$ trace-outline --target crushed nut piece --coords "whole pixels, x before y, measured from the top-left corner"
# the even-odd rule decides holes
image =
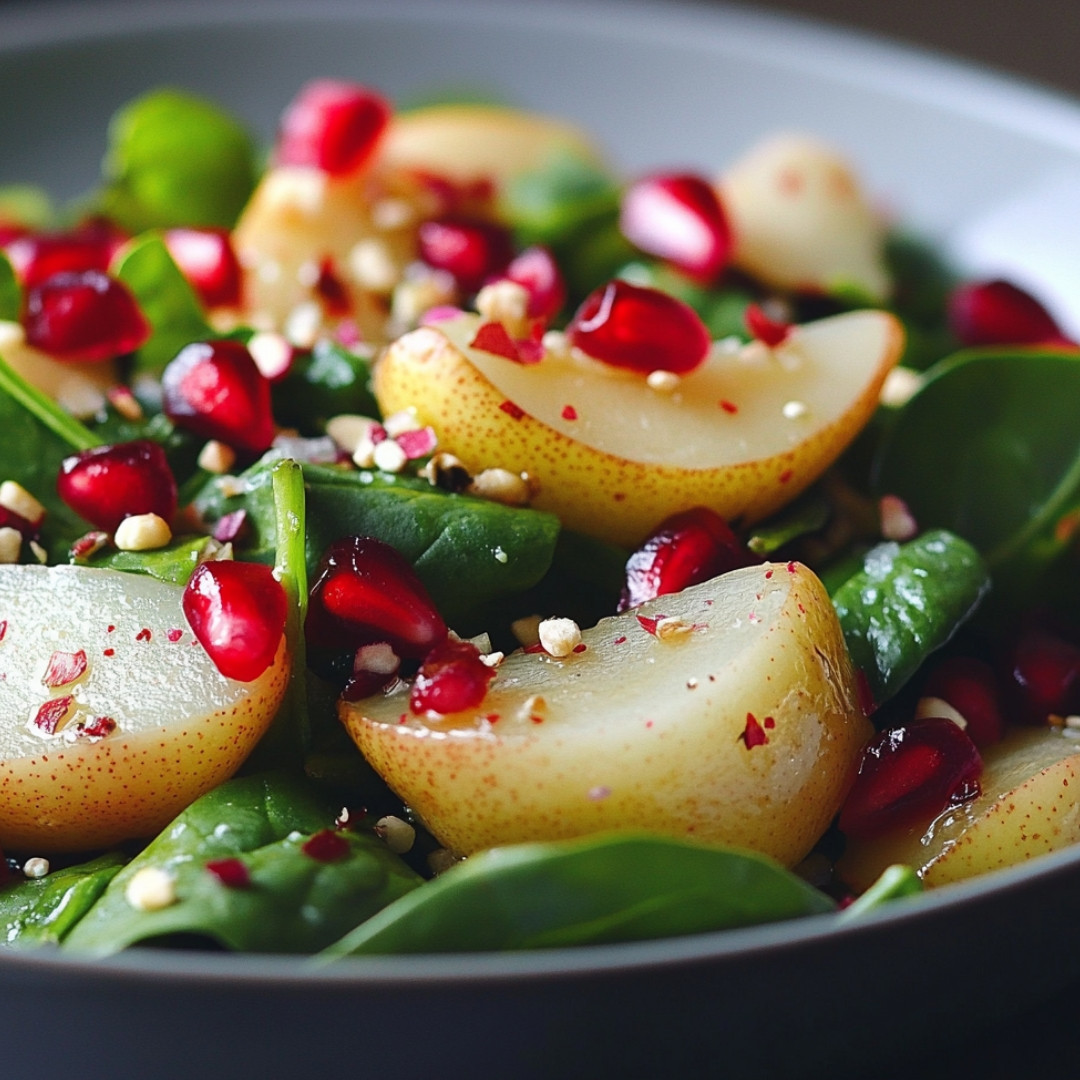
[[[655,635],[659,640],[674,640],[685,636],[693,631],[693,625],[675,617],[663,617],[656,622]]]
[[[434,486],[453,493],[460,493],[467,490],[472,481],[472,477],[459,459],[453,455],[443,451],[432,456],[420,472],[421,476]]]
[[[0,527],[0,564],[11,564],[18,563],[21,554],[22,536],[18,530],[9,526]]]
[[[218,440],[210,440],[203,446],[198,458],[198,466],[208,472],[220,475],[227,473],[232,468],[236,461],[235,451],[226,444]]]
[[[524,647],[528,648],[540,643],[539,628],[542,618],[538,615],[529,615],[513,621],[510,628],[516,640]]]
[[[396,439],[400,435],[406,432],[421,430],[422,426],[418,419],[414,410],[410,409],[403,409],[384,418],[383,425],[388,437]]]
[[[128,517],[123,520],[117,528],[114,535],[114,543],[119,550],[130,551],[141,551],[158,549],[167,546],[172,538],[172,532],[167,522],[157,514],[147,513]]]
[[[373,447],[372,460],[375,467],[384,472],[397,473],[403,469],[408,459],[406,453],[396,441],[388,438],[381,441]]]
[[[493,668],[497,668],[505,658],[505,654],[500,651],[494,651],[492,652],[482,652],[479,660],[487,666]]]
[[[370,437],[374,428],[378,426],[378,422],[371,418],[356,414],[340,414],[328,419],[325,428],[326,433],[341,450],[352,456],[364,440],[368,440],[373,450],[374,444]]]
[[[404,228],[415,221],[416,213],[412,205],[404,199],[391,197],[384,197],[375,202],[371,208],[371,221],[377,230],[386,231]]]
[[[97,384],[81,375],[71,374],[64,378],[57,387],[55,394],[57,402],[66,412],[79,419],[86,419],[94,417],[104,409],[106,404],[106,397]]]
[[[161,867],[146,866],[137,871],[127,884],[125,891],[125,898],[132,908],[144,912],[160,910],[170,906],[178,900],[173,875]]]
[[[41,857],[31,857],[22,866],[22,873],[28,878],[35,879],[39,879],[47,876],[51,868],[48,859]]]
[[[285,336],[290,343],[300,348],[310,348],[315,344],[322,327],[323,313],[319,304],[314,302],[306,302],[297,305],[286,318],[284,329]]]
[[[270,220],[286,220],[297,213],[307,216],[316,216],[324,206],[328,180],[327,175],[320,170],[301,167],[279,166],[266,172],[261,183],[259,195]]]
[[[445,272],[409,267],[405,278],[396,285],[391,296],[391,318],[394,329],[403,331],[416,325],[420,317],[432,308],[452,303],[457,295],[453,277]]]
[[[47,564],[48,560],[48,552],[38,541],[31,539],[29,542],[29,546],[33,555],[38,562],[43,565]]]
[[[538,628],[539,642],[547,653],[554,657],[562,658],[571,655],[576,647],[581,643],[581,632],[576,622],[567,618],[550,618],[540,621]]]
[[[357,242],[348,254],[347,261],[348,268],[357,284],[367,291],[384,295],[390,294],[401,278],[402,268],[393,257],[390,248],[382,239],[367,237]]]
[[[677,389],[680,384],[680,376],[674,372],[658,369],[649,373],[646,378],[646,383],[649,388],[657,392],[670,393]]]
[[[0,506],[24,518],[32,525],[36,526],[43,520],[46,510],[43,504],[20,484],[15,481],[7,480],[0,484]]]
[[[882,404],[893,407],[902,407],[918,391],[924,379],[920,373],[905,367],[895,367],[890,370],[883,383],[879,398]]]
[[[390,815],[378,820],[373,828],[376,834],[386,842],[388,848],[395,854],[403,854],[411,850],[415,841],[416,831],[412,825],[396,816]]]
[[[927,717],[942,718],[950,720],[963,730],[967,728],[968,723],[965,717],[953,706],[943,699],[931,696],[925,696],[918,700],[915,707],[915,719],[927,718]]]
[[[144,415],[143,407],[130,388],[123,386],[117,386],[109,389],[106,394],[108,400],[118,414],[129,421],[135,422],[141,420]]]
[[[528,316],[529,294],[527,289],[519,283],[504,278],[482,287],[476,297],[476,309],[485,320],[501,323],[512,338],[526,338],[529,331],[529,321]]]
[[[361,646],[357,650],[354,657],[353,669],[354,673],[368,672],[376,674],[392,675],[396,673],[400,666],[400,659],[389,644],[384,642],[380,642]]]
[[[470,494],[509,506],[524,506],[528,504],[532,496],[531,488],[526,477],[502,468],[490,468],[482,471],[474,477],[468,489]]]

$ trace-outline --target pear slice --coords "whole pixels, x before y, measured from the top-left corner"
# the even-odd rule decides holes
[[[340,705],[341,720],[370,763],[445,845],[461,854],[519,841],[565,838],[609,829],[640,828],[763,852],[791,865],[806,855],[839,808],[871,726],[858,707],[854,677],[834,610],[819,580],[801,564],[768,564],[739,570],[601,622],[581,635],[585,648],[559,660],[544,653],[516,652],[504,660],[483,702],[473,710],[446,716],[413,715],[405,692]]]
[[[716,351],[673,389],[654,389],[643,376],[578,356],[575,351],[547,351],[539,363],[520,363],[471,346],[480,323],[477,316],[463,314],[413,332],[394,342],[375,367],[374,390],[385,415],[413,408],[421,424],[433,426],[443,449],[455,454],[473,474],[491,466],[527,473],[540,490],[533,505],[557,513],[568,527],[624,545],[635,545],[669,514],[698,505],[707,505],[729,520],[757,521],[791,500],[824,472],[873,414],[885,376],[898,360],[904,332],[893,315],[878,311],[857,311],[795,327],[782,345],[771,350],[756,342],[739,351]]]
[[[84,567],[0,565],[0,848],[31,853],[88,850],[155,833],[189,803],[233,774],[270,724],[283,697],[290,671],[284,638],[272,666],[254,682],[242,683],[222,677],[187,625],[181,607],[182,589],[145,576]]]
[[[899,862],[914,867],[928,887],[950,883],[1005,867],[1080,842],[1080,740],[1059,729],[1015,729],[1001,742],[983,750],[984,768],[980,781],[980,795],[971,801],[948,809],[929,823],[863,842],[852,841],[837,867],[845,882],[860,890],[869,886],[886,866]]]
[[[828,146],[806,136],[778,135],[758,145],[733,164],[719,180],[719,191],[735,236],[734,263],[766,284],[783,289],[830,293],[855,290],[873,302],[883,302],[892,288],[884,257],[885,226],[863,194],[847,162]]]

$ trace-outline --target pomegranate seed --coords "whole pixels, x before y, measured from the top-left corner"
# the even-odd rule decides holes
[[[187,345],[165,369],[162,376],[163,409],[167,416],[179,425],[207,438],[222,441],[241,453],[257,455],[268,449],[274,439],[275,427],[272,414],[270,385],[243,344],[232,340],[218,340],[213,342],[199,342]]]
[[[688,305],[661,291],[615,280],[597,289],[586,298],[568,324],[566,332],[569,342],[590,356],[613,366],[646,374],[663,369],[683,376],[696,368],[707,358],[711,344],[709,333],[699,317]]]
[[[208,861],[205,865],[206,870],[219,880],[223,885],[229,888],[246,888],[251,884],[250,873],[245,863],[238,858],[232,857]]]
[[[1021,631],[1007,658],[1007,692],[1014,721],[1031,725],[1045,725],[1050,716],[1066,716],[1080,708],[1080,647],[1044,627],[1028,627]]]
[[[49,735],[55,734],[61,723],[68,715],[71,710],[75,700],[73,694],[50,699],[42,704],[36,712],[32,722],[35,727],[43,733]]]
[[[622,233],[632,244],[648,254],[663,259],[703,285],[713,282],[729,261],[732,249],[732,235],[726,214],[715,191],[707,181],[693,174],[665,174],[645,177],[630,185],[622,197],[619,222]]]
[[[894,829],[922,824],[952,804],[964,801],[978,794],[978,778],[982,770],[982,760],[974,743],[960,727],[949,719],[929,717],[879,733],[864,750],[857,776],[839,817],[839,828],[849,836],[865,840]]]
[[[241,302],[242,272],[228,232],[222,229],[198,228],[176,228],[165,231],[163,238],[170,255],[193,288],[206,308],[238,306]]]
[[[664,520],[627,562],[625,582],[617,611],[626,611],[659,596],[674,593],[733,569],[750,565],[758,561],[739,541],[724,519],[709,508],[697,507],[671,516]]]
[[[170,522],[176,511],[178,498],[176,482],[163,449],[159,444],[148,440],[135,441],[91,448],[68,457],[62,461],[57,481],[57,491],[63,501],[74,511],[101,530],[113,532],[124,518],[136,514],[153,513]]]
[[[344,81],[321,79],[307,83],[286,110],[282,118],[277,140],[276,155],[278,163],[284,165],[313,167],[334,176],[346,176],[357,172],[369,161],[390,119],[392,108],[382,96],[365,87]]]
[[[136,349],[148,339],[152,329],[126,285],[97,270],[58,273],[27,291],[23,321],[27,342],[59,359],[77,361],[99,361],[123,355]]]
[[[42,678],[42,684],[51,689],[70,684],[80,678],[87,669],[87,657],[84,650],[79,650],[73,653],[56,650],[52,653],[45,672]]]
[[[950,326],[956,337],[965,345],[976,346],[1011,344],[1073,345],[1072,340],[1065,336],[1049,312],[1035,297],[1008,281],[996,279],[964,284],[954,289],[948,300],[948,314]]]
[[[3,245],[19,280],[27,288],[36,287],[58,273],[71,273],[89,270],[107,271],[111,256],[111,248],[103,244],[97,238],[70,233],[56,234],[36,234],[26,233]]]
[[[501,274],[510,261],[512,254],[511,234],[502,226],[489,222],[458,217],[448,217],[423,222],[418,231],[418,251],[423,262],[435,269],[451,273],[462,292],[476,292],[489,278]]]
[[[757,303],[749,303],[746,308],[744,316],[746,326],[748,330],[755,339],[770,348],[774,348],[786,341],[792,331],[792,324],[770,318]]]
[[[35,524],[16,512],[0,505],[0,527],[9,527],[18,531],[24,540],[37,540],[40,534],[39,523]]]
[[[548,321],[560,312],[566,300],[566,287],[564,279],[552,253],[544,246],[532,246],[523,250],[510,261],[500,276],[524,287],[529,295],[527,313],[529,317]]]
[[[182,597],[183,611],[196,638],[202,645],[223,676],[245,682],[254,681],[273,664],[285,627],[288,603],[284,589],[267,565],[225,560],[200,563],[192,575]]]
[[[332,862],[344,857],[349,853],[350,847],[348,842],[339,832],[329,829],[325,829],[312,835],[301,847],[302,852],[309,857],[320,862]]]
[[[923,695],[943,699],[960,713],[967,723],[966,732],[980,748],[999,741],[1004,733],[1004,720],[1001,705],[1001,695],[996,676],[989,664],[975,657],[957,656],[944,660],[930,674],[923,687]]]
[[[410,708],[413,713],[433,712],[444,715],[479,705],[485,697],[488,686],[496,674],[495,669],[482,662],[480,650],[472,643],[448,639],[431,650],[423,660],[410,694]]]
[[[355,649],[364,644],[386,641],[400,657],[421,658],[447,637],[447,629],[421,581],[407,560],[388,544],[373,538],[353,536],[338,540],[327,550],[311,591],[306,624],[307,639],[314,645],[331,649]]]
[[[116,730],[117,724],[114,718],[107,716],[97,716],[86,722],[78,725],[77,734],[81,737],[96,739],[105,738]]]

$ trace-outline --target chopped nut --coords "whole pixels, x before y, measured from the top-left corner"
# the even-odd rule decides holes
[[[538,638],[545,651],[552,656],[560,658],[569,656],[581,642],[581,632],[576,622],[567,618],[549,618],[541,621],[538,627]]]
[[[144,415],[143,407],[130,388],[123,386],[109,388],[106,394],[107,399],[119,415],[128,420],[134,422],[142,419]]]
[[[483,652],[480,658],[482,663],[491,668],[498,668],[505,658],[505,654],[501,651]]]
[[[325,428],[326,434],[346,453],[352,456],[364,440],[369,440],[373,429],[378,426],[378,422],[371,418],[356,414],[340,414],[328,419]]]
[[[568,353],[569,349],[569,344],[565,332],[557,330],[549,330],[544,333],[542,338],[541,343],[546,353],[553,355],[564,355]]]
[[[322,328],[323,314],[320,304],[313,302],[306,302],[297,305],[287,316],[284,327],[285,336],[290,343],[300,348],[311,348],[315,343]]]
[[[677,389],[680,384],[680,376],[673,372],[660,369],[649,372],[646,378],[647,386],[657,392],[670,393]]]
[[[411,224],[415,220],[416,214],[412,205],[404,199],[391,197],[384,197],[375,202],[371,208],[371,215],[372,223],[379,231],[387,231],[403,228]]]
[[[74,541],[70,550],[71,556],[76,559],[88,559],[107,545],[109,541],[109,536],[105,531],[95,530],[85,534]]]
[[[220,475],[227,473],[232,468],[236,461],[236,455],[232,448],[218,440],[209,440],[202,449],[198,458],[198,466],[208,472]]]
[[[276,166],[265,173],[260,186],[259,199],[263,204],[262,209],[276,221],[279,217],[286,219],[298,212],[307,216],[316,216],[323,207],[328,180],[326,174],[319,170],[301,167]]]
[[[405,409],[387,416],[382,423],[388,437],[396,439],[399,435],[409,432],[421,430],[422,426],[418,419],[414,410],[410,409]]]
[[[252,335],[247,344],[247,348],[261,374],[268,379],[275,379],[284,375],[291,366],[294,354],[293,345],[281,334],[274,331],[260,331]]]
[[[217,489],[223,497],[228,498],[245,494],[248,490],[246,481],[243,478],[227,474],[220,477],[216,482]]]
[[[375,833],[386,842],[388,848],[396,854],[402,854],[411,850],[415,841],[416,829],[407,822],[393,815],[382,817],[374,826]]]
[[[467,490],[471,494],[509,506],[524,506],[528,504],[532,496],[530,485],[526,477],[502,468],[490,468],[482,471],[474,477]]]
[[[443,451],[432,456],[420,472],[421,476],[440,489],[455,493],[464,492],[469,486],[473,479],[460,460],[453,455]]]
[[[349,253],[347,259],[348,268],[357,284],[363,289],[380,294],[390,294],[401,278],[402,268],[393,257],[389,246],[379,238],[368,237],[356,243]]]
[[[28,878],[35,879],[39,879],[47,876],[50,871],[50,863],[46,858],[40,857],[31,857],[22,866],[22,873]]]
[[[139,869],[127,884],[125,891],[125,898],[132,908],[144,912],[160,910],[170,906],[177,901],[177,896],[174,877],[167,871],[159,867],[148,866]]]
[[[368,672],[376,674],[392,675],[396,673],[400,666],[400,660],[389,643],[381,642],[360,646],[357,650],[354,657],[353,668],[354,673]]]
[[[918,390],[922,386],[923,378],[920,373],[905,367],[895,367],[890,370],[883,383],[879,398],[881,403],[888,406],[899,407],[905,404]]]
[[[538,615],[529,615],[513,621],[510,628],[516,640],[524,647],[528,648],[540,643],[539,628],[542,618]]]
[[[0,527],[0,564],[13,564],[18,562],[21,554],[22,536],[18,530],[9,526]]]
[[[5,348],[17,347],[25,344],[25,333],[20,323],[8,320],[0,320],[0,349]]]
[[[43,504],[20,484],[16,481],[8,480],[0,484],[0,506],[24,518],[32,525],[38,525],[45,516],[46,510]]]
[[[403,469],[408,459],[406,453],[399,444],[392,439],[387,438],[378,443],[374,447],[372,456],[375,467],[384,472],[397,473]]]
[[[31,539],[29,542],[29,546],[36,560],[43,565],[47,564],[48,560],[48,551],[38,541]]]
[[[693,625],[675,617],[665,617],[658,620],[655,627],[655,636],[661,640],[674,640],[685,636],[693,631]]]
[[[97,384],[81,375],[71,374],[64,378],[57,387],[55,394],[57,401],[64,410],[78,419],[86,419],[96,416],[106,406],[106,397]]]
[[[518,283],[506,278],[481,287],[476,297],[476,309],[485,320],[501,323],[512,338],[524,338],[528,335],[529,327],[528,311],[529,299],[528,289]]]
[[[918,700],[915,707],[915,719],[931,717],[948,719],[952,721],[963,730],[967,728],[968,723],[965,717],[955,708],[943,699],[931,696],[925,696]]]
[[[457,294],[452,276],[444,272],[410,268],[406,277],[395,286],[391,298],[391,318],[395,328],[401,330],[415,326],[421,315],[432,308],[451,303]]]
[[[171,530],[167,522],[157,514],[147,513],[128,517],[123,520],[117,528],[114,535],[114,543],[118,549],[128,551],[154,550],[168,545],[172,538]]]

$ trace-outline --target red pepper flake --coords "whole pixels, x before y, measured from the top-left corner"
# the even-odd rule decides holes
[[[797,569],[797,564],[793,561],[789,561],[786,565],[786,571],[792,574],[796,573]]]
[[[578,414],[574,406],[568,404],[563,407],[561,414],[563,420],[572,421],[578,419]]]
[[[499,322],[487,322],[480,325],[474,337],[470,343],[470,347],[494,354],[517,363],[521,362],[518,348],[503,324]]]
[[[332,862],[344,857],[349,853],[350,847],[348,841],[339,833],[329,828],[314,834],[302,845],[301,849],[304,854],[318,862]]]
[[[651,719],[645,721],[645,726],[647,729],[653,727],[654,723],[655,722]]]
[[[32,721],[33,726],[43,733],[50,735],[54,734],[71,709],[74,699],[72,695],[66,695],[45,701],[38,709]]]
[[[79,726],[77,733],[81,736],[99,739],[111,734],[117,727],[116,721],[110,716],[99,716]]]
[[[437,437],[433,427],[427,426],[420,429],[402,432],[396,437],[396,441],[409,461],[430,455],[435,450],[437,443]]]
[[[103,656],[110,657],[115,655],[115,649],[111,648],[107,648],[103,650]]]
[[[793,329],[792,324],[770,318],[757,303],[749,303],[746,309],[744,318],[747,329],[755,339],[770,348],[775,348],[787,340]]]
[[[614,640],[613,644],[618,645],[626,642],[627,640],[626,635],[621,635]]]
[[[152,632],[147,628],[142,628],[137,634],[135,638],[136,641],[150,641],[152,638]]]
[[[724,411],[730,414],[736,414],[738,411],[738,407],[735,403],[725,399],[723,399],[718,402],[720,408]]]
[[[784,470],[779,476],[779,481],[782,485],[788,483],[792,478],[793,474],[793,470],[789,468]]]
[[[116,626],[111,624],[107,626],[107,632],[110,633],[114,632],[116,630]]]
[[[87,669],[87,658],[84,650],[79,650],[74,653],[59,651],[54,651],[51,656],[41,683],[50,688],[55,688],[69,684],[81,677]]]
[[[540,724],[544,722],[544,718],[540,715],[532,714],[529,718],[532,723],[536,724]]]
[[[7,620],[2,620],[0,623],[0,641],[2,641],[6,635],[8,624]]]
[[[768,717],[764,718],[763,724],[766,729],[771,729],[775,728],[775,718],[771,716],[766,716]]]
[[[251,883],[250,874],[246,864],[238,858],[231,857],[208,861],[205,865],[205,869],[211,874],[218,879],[221,884],[229,888],[246,889]]]
[[[587,650],[587,646],[583,641],[574,646],[573,650],[572,650],[574,654],[581,654]]]
[[[170,643],[175,643],[179,641],[183,635],[183,630],[179,628],[172,628],[167,631],[167,638]]]
[[[492,724],[496,723],[501,719],[500,714],[496,713],[488,713],[482,718]]]
[[[525,411],[512,401],[506,400],[499,405],[499,409],[516,420],[522,419],[525,415]]]
[[[637,617],[638,622],[646,632],[654,636],[656,635],[656,630],[657,624],[667,616],[661,614],[654,617],[639,615]]]
[[[768,581],[773,575],[773,569],[769,569],[765,572],[764,576]]]
[[[744,742],[748,750],[768,743],[768,738],[761,726],[752,713],[747,712],[745,729],[740,737]]]
[[[212,534],[214,539],[222,543],[234,541],[240,537],[247,525],[247,510],[239,509],[225,514],[216,522]]]

